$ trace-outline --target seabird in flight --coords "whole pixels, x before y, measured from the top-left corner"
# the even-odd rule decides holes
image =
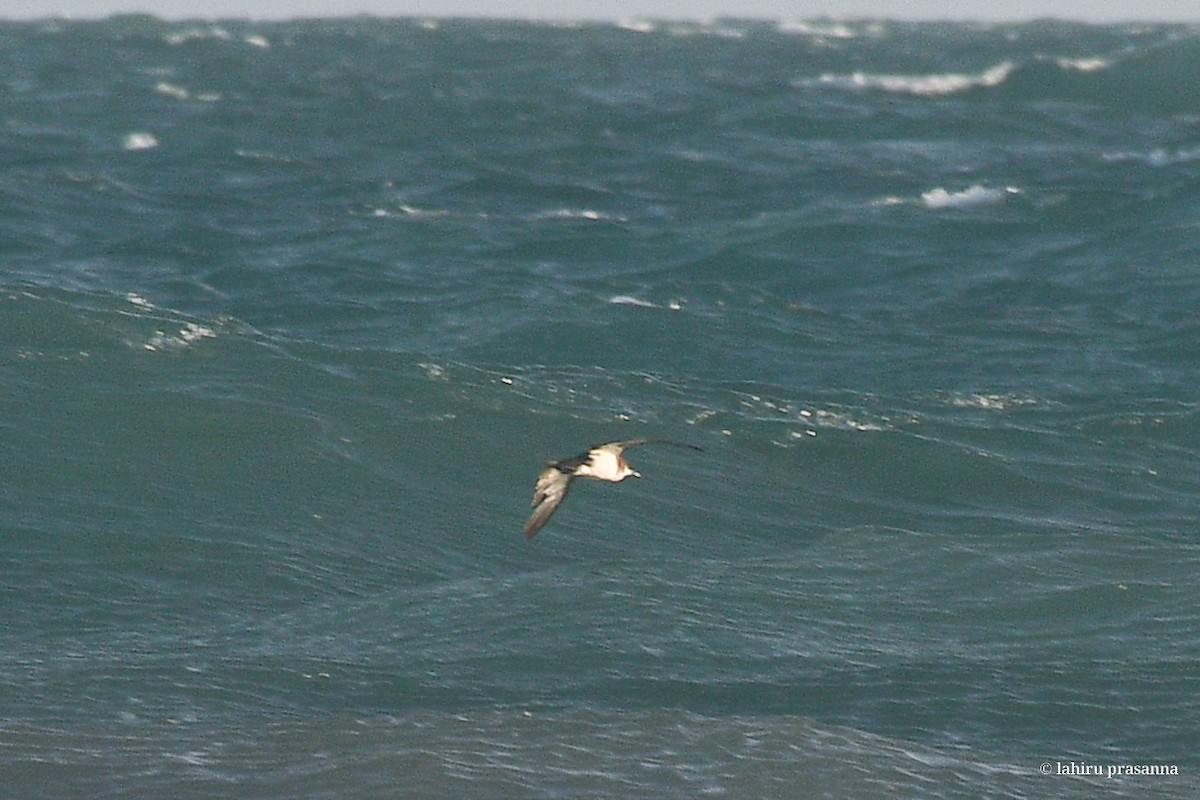
[[[546,523],[564,499],[574,478],[584,477],[613,482],[619,482],[628,477],[641,477],[640,473],[633,469],[622,455],[624,449],[645,444],[666,444],[701,451],[701,447],[662,439],[639,438],[591,446],[585,454],[559,461],[548,461],[538,477],[532,502],[533,511],[524,527],[525,539],[532,539]]]

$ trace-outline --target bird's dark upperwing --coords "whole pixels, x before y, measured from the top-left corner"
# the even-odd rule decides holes
[[[532,539],[550,518],[567,494],[572,476],[562,471],[559,463],[549,465],[540,473],[536,484],[532,502],[533,512],[524,526],[524,535],[527,540]]]
[[[625,449],[646,444],[664,444],[703,452],[702,448],[691,444],[664,439],[652,438],[636,438],[634,439],[613,442],[606,445],[596,446],[614,448],[618,453]]]

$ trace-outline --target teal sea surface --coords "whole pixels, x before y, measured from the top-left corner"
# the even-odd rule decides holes
[[[0,22],[0,771],[5,798],[1200,798],[1200,28],[1179,25],[949,24],[852,21],[587,24],[360,18],[282,22],[183,22],[136,16],[94,21]],[[598,442],[646,436],[692,443],[704,452],[647,446],[627,452],[643,479],[579,483],[536,540],[521,537],[538,469]]]

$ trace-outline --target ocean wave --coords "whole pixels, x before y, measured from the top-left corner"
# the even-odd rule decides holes
[[[869,798],[915,796],[938,800],[984,796],[1001,800],[1031,797],[1059,800],[1156,798],[1175,800],[1194,796],[1197,782],[1186,775],[1114,780],[1095,775],[1046,775],[1039,771],[1039,761],[1051,765],[1057,756],[993,753],[955,743],[936,746],[795,714],[726,715],[678,709],[559,708],[525,704],[493,709],[411,710],[398,713],[340,710],[322,714],[281,713],[264,724],[261,716],[246,715],[240,728],[205,717],[165,722],[135,718],[114,729],[91,722],[49,730],[24,724],[7,725],[0,743],[16,762],[39,764],[52,756],[60,792],[73,796],[173,795],[208,796],[227,794],[231,786],[250,786],[265,796],[341,796],[350,780],[360,798],[391,798],[399,781],[415,795],[433,799],[487,796],[499,800],[550,796],[636,800],[671,797],[722,796],[783,797],[802,787],[808,796]],[[15,793],[45,797],[42,769],[23,769],[10,776]],[[334,695],[348,674],[340,663],[329,672],[308,673],[322,680],[322,688],[305,688],[313,696]],[[351,675],[364,682],[383,678],[360,669]]]
[[[225,41],[231,41],[235,39],[228,29],[221,25],[211,24],[213,25],[191,27],[171,32],[165,36],[165,41],[169,44],[177,46],[194,41],[210,40]]]
[[[816,21],[794,20],[796,21],[783,21],[778,24],[778,29],[781,33],[809,37],[820,40],[848,40],[857,38],[863,33],[856,26],[848,22],[830,20]],[[868,32],[877,33],[883,29],[879,23],[868,23]]]
[[[1001,188],[995,188],[976,184],[962,190],[956,191],[950,191],[942,187],[937,187],[922,193],[920,199],[924,206],[931,209],[962,208],[997,203],[1003,201],[1006,197],[1020,193],[1019,189],[1010,186]]]
[[[1023,193],[1015,186],[993,187],[977,183],[962,189],[952,190],[939,186],[922,192],[916,197],[906,197],[891,195],[876,201],[875,205],[888,206],[918,205],[931,210],[958,209],[1002,203],[1006,198]]]
[[[856,92],[880,92],[931,98],[959,95],[977,91],[1003,91],[1006,97],[1026,101],[1042,98],[1080,102],[1101,107],[1120,107],[1142,111],[1193,112],[1200,108],[1200,96],[1182,76],[1200,73],[1200,34],[1182,34],[1162,42],[1123,49],[1113,53],[1084,56],[1039,55],[1004,59],[979,71],[954,71],[919,73],[901,73],[856,71],[847,73],[827,71],[814,78],[804,78],[792,82],[799,87],[831,89]]]
[[[222,99],[222,94],[215,92],[207,91],[194,94],[186,88],[165,81],[161,81],[153,87],[156,93],[175,100],[184,101],[194,99],[204,102],[216,102]]]
[[[30,286],[1,289],[13,334],[25,361],[71,360],[113,353],[122,349],[146,353],[182,352],[231,332],[242,334],[252,332],[250,327],[228,317],[201,319],[157,306],[135,291],[120,298],[106,293],[74,291]]]
[[[164,35],[164,41],[169,45],[178,46],[193,42],[211,40],[221,42],[234,42],[239,41],[251,47],[259,49],[267,49],[271,48],[271,42],[264,34],[257,32],[244,32],[237,36],[225,24],[214,24],[196,26],[173,30]]]
[[[1157,168],[1186,164],[1200,160],[1200,147],[1180,147],[1172,148],[1162,147],[1140,152],[1121,151],[1105,154],[1104,159],[1111,162],[1123,162],[1130,161],[1139,162]]]
[[[1074,70],[1087,73],[1094,72],[1109,68],[1113,62],[1110,58],[1098,57],[1092,57],[1090,58],[1059,58],[1055,59],[1055,63],[1060,67],[1067,70]]]
[[[74,780],[57,794],[149,795],[302,794],[360,784],[366,797],[395,795],[396,775],[425,797],[783,795],[833,765],[829,787],[863,794],[975,796],[1198,796],[1195,782],[1046,781],[1037,764],[1060,753],[1128,760],[1149,752],[1196,772],[1189,671],[1197,625],[1197,349],[1195,35],[1187,31],[1074,25],[988,26],[818,21],[802,30],[734,20],[746,39],[536,23],[354,19],[268,23],[117,21],[3,28],[13,52],[0,228],[8,277],[0,293],[6,503],[0,503],[7,651],[6,755],[17,765],[54,760]],[[529,545],[520,534],[543,459],[571,456],[592,442],[643,436],[691,442],[702,454],[648,447],[631,457],[647,478],[616,485],[582,481],[543,537]],[[16,795],[45,796],[45,773],[18,773]],[[153,134],[160,147],[123,153],[127,133]]]
[[[628,217],[585,208],[559,208],[535,213],[532,218],[539,220],[548,219],[577,220],[621,222],[628,222]]]
[[[628,295],[615,295],[609,298],[608,302],[617,305],[629,305],[647,308],[658,308],[659,306],[655,303]]]
[[[955,94],[981,87],[993,87],[1003,84],[1015,70],[1015,63],[1005,61],[979,73],[939,73],[914,75],[856,72],[848,74],[824,73],[808,84],[856,91],[871,90],[930,97]]]
[[[1145,43],[1130,44],[1112,52],[1085,56],[1055,56],[1041,55],[1023,62],[1012,73],[1003,88],[1010,98],[1025,101],[1041,99],[1062,100],[1099,108],[1116,108],[1125,111],[1160,113],[1194,113],[1200,109],[1200,96],[1183,76],[1200,74],[1200,34],[1181,32]]]
[[[127,133],[122,140],[122,148],[127,151],[137,151],[154,149],[158,147],[159,143],[157,137],[150,133],[142,131]]]

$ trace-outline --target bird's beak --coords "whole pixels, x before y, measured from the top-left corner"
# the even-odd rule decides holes
[[[641,473],[634,470],[631,474],[633,477],[640,478],[642,477]]]

